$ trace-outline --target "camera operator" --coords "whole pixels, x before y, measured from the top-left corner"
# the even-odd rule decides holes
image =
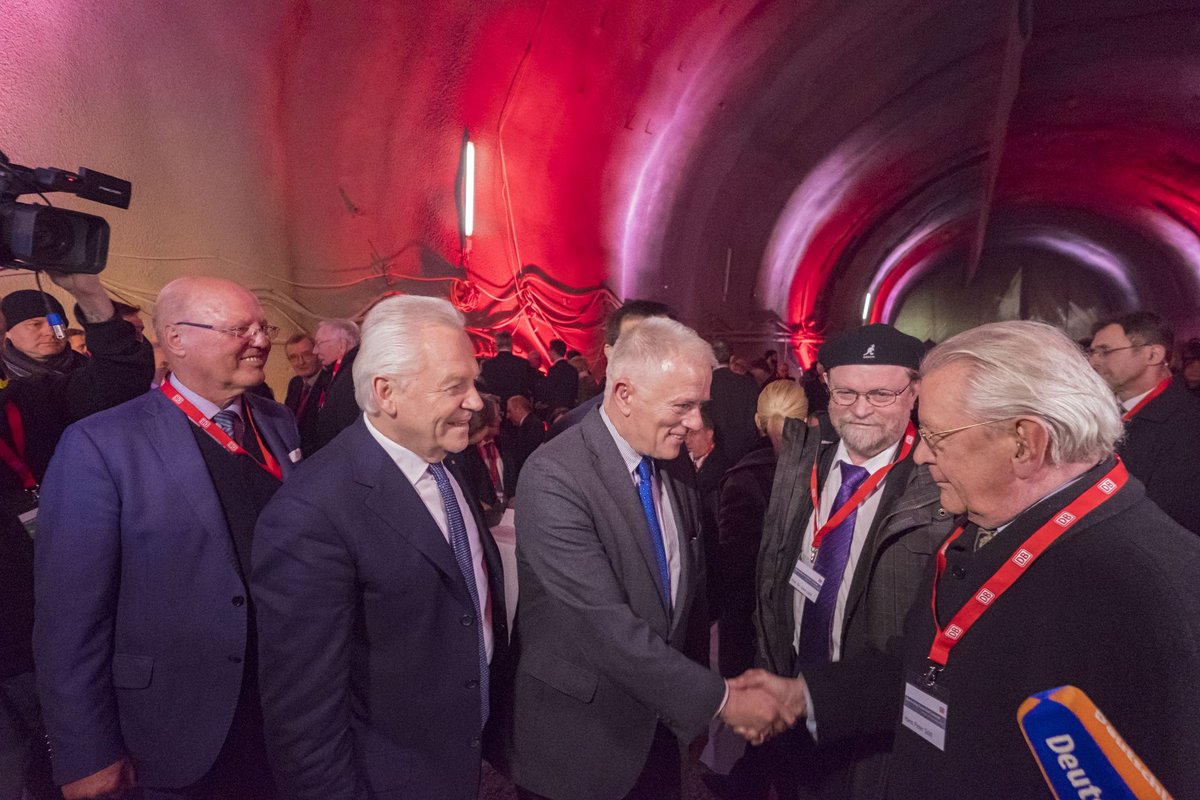
[[[67,425],[90,414],[133,398],[146,391],[154,370],[152,351],[139,340],[133,325],[119,316],[95,274],[65,274],[46,272],[55,283],[72,294],[78,302],[92,357],[63,372],[54,360],[65,353],[76,355],[56,338],[58,350],[39,333],[23,338],[46,323],[45,307],[39,292],[25,290],[8,295],[0,304],[5,313],[13,313],[5,346],[5,363],[15,348],[21,365],[34,364],[35,369],[10,371],[8,383],[0,389],[0,610],[0,763],[0,800],[22,797],[22,784],[31,798],[54,797],[43,745],[37,735],[38,723],[31,645],[33,614],[33,537],[36,533],[37,487],[58,441]]]

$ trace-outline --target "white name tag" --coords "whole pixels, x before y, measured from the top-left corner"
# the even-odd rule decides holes
[[[792,587],[808,600],[815,603],[825,579],[806,562],[802,555],[794,567],[789,582]]]
[[[19,515],[19,520],[24,527],[29,537],[32,539],[36,538],[37,528],[38,507],[35,507]]]
[[[300,448],[296,448],[288,454],[289,459],[293,464],[301,461],[302,457],[302,453]]]
[[[903,725],[941,750],[945,750],[945,735],[948,710],[946,704],[910,683],[906,683],[902,720]]]

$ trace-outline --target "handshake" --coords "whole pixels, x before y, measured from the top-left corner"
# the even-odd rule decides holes
[[[805,685],[802,678],[787,679],[756,668],[726,682],[729,690],[728,700],[720,713],[722,720],[750,743],[756,745],[792,727],[798,719],[806,716]]]

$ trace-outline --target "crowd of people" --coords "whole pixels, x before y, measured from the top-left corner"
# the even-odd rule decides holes
[[[1025,698],[1067,684],[1083,690],[1170,793],[1200,796],[1200,510],[1190,494],[1200,482],[1200,342],[1177,351],[1170,327],[1142,311],[1103,321],[1083,345],[1042,322],[980,325],[935,346],[878,323],[831,334],[797,381],[774,350],[750,360],[701,337],[656,301],[628,300],[606,322],[601,370],[556,338],[544,372],[497,331],[494,356],[479,358],[459,312],[445,300],[401,295],[380,300],[360,322],[330,318],[283,344],[294,375],[280,404],[263,382],[276,329],[252,292],[228,280],[185,276],[163,287],[154,305],[152,346],[135,307],[112,302],[94,276],[51,276],[75,300],[80,342],[57,337],[46,316],[64,309],[42,292],[12,292],[0,302],[6,324],[0,429],[0,800],[102,798],[233,800],[477,797],[483,759],[511,779],[521,800],[668,800],[681,797],[681,766],[702,740],[705,779],[720,798],[1044,797],[1045,780],[1016,720]],[[515,569],[507,572],[493,527],[515,525]]]

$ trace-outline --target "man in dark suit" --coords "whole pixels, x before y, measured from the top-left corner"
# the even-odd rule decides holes
[[[936,480],[941,506],[959,518],[954,532],[938,548],[937,567],[928,570],[902,634],[886,652],[869,651],[787,681],[752,672],[734,682],[772,687],[796,713],[805,705],[821,745],[874,731],[893,731],[895,739],[886,795],[895,800],[973,797],[1002,799],[1046,796],[1046,781],[1016,722],[1016,711],[1028,696],[1064,685],[1079,686],[1164,786],[1177,797],[1200,796],[1200,738],[1194,734],[1200,710],[1200,648],[1200,541],[1147,501],[1142,485],[1111,454],[1123,427],[1109,389],[1088,366],[1074,341],[1044,323],[1018,321],[988,324],[957,335],[931,351],[922,364],[920,443],[914,457]],[[1082,752],[1079,765],[1062,756],[1048,769],[1089,769]],[[1078,797],[1101,796],[1081,782]]]
[[[208,278],[180,278],[159,292],[154,325],[172,371],[161,388],[68,427],[47,473],[35,554],[37,599],[34,644],[38,681],[56,776],[66,798],[98,797],[140,786],[144,798],[272,798],[275,790],[266,765],[257,687],[254,609],[246,588],[254,522],[299,455],[299,437],[285,407],[246,393],[261,381],[273,333],[255,296],[233,282]]]
[[[353,383],[365,413],[305,465],[264,511],[256,535],[252,588],[259,610],[263,702],[272,762],[284,793],[291,800],[407,797],[464,800],[478,796],[484,729],[492,712],[492,673],[503,663],[508,639],[500,554],[460,475],[445,467],[444,458],[467,447],[470,414],[482,406],[473,382],[479,372],[462,317],[446,300],[398,295],[381,301],[367,315]]]
[[[500,447],[501,412],[498,397],[484,393],[481,397],[483,408],[472,415],[469,433],[469,445],[462,454],[464,476],[474,496],[483,506],[485,513],[495,511],[501,513],[515,486],[511,466],[506,465],[504,455]]]
[[[828,415],[818,415],[819,427],[810,429],[802,418],[787,420],[758,559],[758,646],[760,662],[777,674],[795,675],[802,669],[841,660],[869,648],[882,648],[890,637],[899,634],[937,545],[949,534],[952,520],[938,505],[938,491],[927,469],[913,462],[916,432],[910,420],[919,389],[918,370],[924,350],[920,341],[884,324],[871,324],[831,338],[819,348],[832,398]],[[890,734],[846,746],[813,750],[813,739],[801,730],[790,736],[798,779],[812,795],[823,797],[881,797],[884,790]],[[798,588],[793,574],[800,568],[821,575],[820,594],[812,598]],[[852,510],[831,529],[829,520],[844,506]],[[818,490],[816,509],[810,485],[815,470]]]
[[[1094,335],[1088,354],[1091,365],[1115,393],[1122,409],[1126,429],[1125,438],[1116,450],[1131,473],[1145,484],[1147,496],[1179,523],[1195,533],[1200,533],[1200,503],[1196,500],[1200,485],[1200,400],[1172,381],[1167,362],[1173,346],[1173,332],[1161,318],[1149,312],[1136,312],[1102,323]]]
[[[759,436],[754,420],[760,388],[752,378],[735,374],[728,366],[732,355],[729,345],[722,341],[715,341],[712,346],[718,363],[713,372],[711,395],[711,411],[717,442],[725,453],[730,465],[738,461],[755,446]]]
[[[529,457],[545,440],[545,425],[542,419],[534,413],[530,401],[522,395],[514,395],[507,400],[506,410],[507,418],[512,427],[507,443],[504,449],[511,478],[505,480],[512,488],[510,493],[514,495],[518,487],[521,469]]]
[[[289,382],[284,403],[295,415],[301,439],[302,450],[307,453],[314,447],[319,403],[322,392],[327,388],[328,377],[314,351],[315,342],[307,333],[301,332],[290,337],[285,345],[285,355],[295,374]]]
[[[305,450],[306,455],[311,455],[333,439],[338,433],[356,420],[362,411],[356,403],[352,374],[352,367],[358,351],[359,331],[357,324],[347,319],[329,319],[321,322],[316,330],[314,352],[323,366],[325,386],[318,396],[318,410],[311,450]]]
[[[560,339],[554,339],[549,344],[548,350],[552,362],[541,388],[540,401],[548,414],[558,409],[569,409],[575,407],[579,388],[579,373],[566,359],[565,355],[567,350],[566,343]]]
[[[540,376],[527,360],[516,356],[512,353],[513,341],[512,333],[505,331],[500,331],[495,334],[496,355],[484,361],[481,368],[481,379],[487,391],[499,397],[503,408],[510,396],[517,395],[533,398],[536,385]]]
[[[520,482],[516,524],[520,599],[515,626],[517,657],[508,755],[519,797],[561,800],[615,800],[622,797],[669,800],[680,795],[680,747],[702,732],[717,714],[754,737],[785,723],[767,696],[728,691],[721,678],[683,654],[690,634],[704,625],[704,558],[698,535],[699,510],[689,463],[677,458],[686,433],[699,425],[699,406],[707,397],[712,365],[711,349],[693,331],[669,319],[644,320],[621,338],[611,356],[604,406],[537,451],[528,461]]]

